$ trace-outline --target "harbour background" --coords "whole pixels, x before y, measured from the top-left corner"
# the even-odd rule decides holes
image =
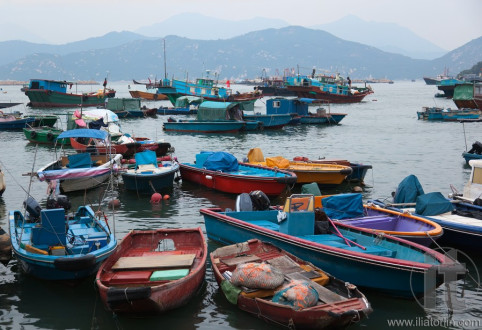
[[[372,84],[375,93],[366,97],[363,102],[354,104],[334,104],[329,107],[332,112],[348,113],[337,126],[288,126],[281,130],[215,135],[163,132],[162,125],[168,117],[133,119],[120,119],[122,131],[133,135],[165,140],[175,148],[175,155],[180,162],[193,162],[196,153],[202,150],[228,151],[241,160],[251,148],[260,147],[265,156],[281,156],[290,159],[296,156],[335,158],[370,164],[374,167],[366,176],[362,192],[364,200],[373,198],[388,199],[401,180],[411,173],[417,176],[426,192],[439,191],[446,195],[451,193],[450,184],[461,192],[471,172],[460,154],[481,138],[482,123],[432,122],[417,120],[416,112],[424,106],[456,107],[452,100],[433,97],[438,91],[435,86],[426,86],[423,80],[413,81],[397,81],[393,84]],[[14,259],[7,267],[0,266],[0,327],[7,329],[128,329],[166,328],[191,329],[277,329],[229,304],[218,288],[209,265],[202,290],[186,307],[162,315],[142,318],[114,315],[104,309],[91,277],[74,287],[40,280],[24,275]],[[205,233],[203,217],[199,213],[199,208],[216,206],[234,208],[236,196],[217,192],[189,182],[178,181],[170,193],[171,198],[158,205],[150,205],[148,195],[139,196],[135,193],[124,191],[122,185],[118,186],[116,195],[122,206],[113,214],[108,212],[104,202],[100,207],[106,210],[111,226],[115,226],[117,239],[121,238],[130,230],[175,227],[201,227]],[[27,189],[44,207],[46,199],[46,184],[21,175],[35,170],[54,159],[53,148],[29,144],[21,131],[1,131],[0,136],[0,165],[5,174],[7,188],[0,202],[0,226],[8,230],[7,211],[21,208]],[[375,311],[368,318],[350,328],[388,329],[387,319],[419,320],[425,316],[424,310],[414,301],[392,298],[362,288]],[[65,113],[65,109],[32,109],[26,106],[28,99],[20,90],[20,86],[1,86],[0,102],[23,102],[12,109],[26,114]],[[466,310],[453,316],[453,320],[476,320],[482,317],[482,298],[473,285],[469,284],[465,291]],[[92,204],[96,210],[104,189],[96,189],[85,193],[69,194],[74,209],[83,203]],[[126,81],[112,83],[107,86],[117,90],[116,97],[130,97],[129,88],[143,89]],[[430,315],[440,320],[448,318],[447,308],[442,304]],[[352,185],[344,185],[334,189],[322,189],[322,193],[350,192]],[[478,271],[482,270],[482,258],[473,251],[466,251],[477,265]],[[265,112],[265,97],[255,103],[255,112]],[[143,102],[148,108],[169,105],[167,101]],[[252,90],[252,86],[232,85],[232,90],[247,91]],[[95,91],[103,86],[78,86],[84,92]],[[209,251],[220,246],[208,240]],[[272,200],[273,204],[281,203],[284,195]],[[60,117],[65,127],[65,116]],[[428,328],[414,326],[410,329]]]

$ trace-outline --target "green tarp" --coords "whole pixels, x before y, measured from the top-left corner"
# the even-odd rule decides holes
[[[461,85],[456,85],[454,92],[453,99],[456,100],[472,100],[473,98],[473,85],[471,84],[459,84]]]

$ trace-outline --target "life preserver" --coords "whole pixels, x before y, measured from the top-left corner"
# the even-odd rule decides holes
[[[47,134],[47,138],[50,142],[51,141],[54,139],[54,135],[50,132],[48,132]]]
[[[30,137],[33,138],[35,138],[37,136],[37,132],[35,131],[31,131]]]

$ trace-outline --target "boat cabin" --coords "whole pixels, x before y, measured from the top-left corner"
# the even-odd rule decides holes
[[[73,83],[74,82],[61,81],[49,80],[35,79],[31,79],[29,83],[29,89],[36,90],[41,89],[53,91],[62,93],[66,93],[67,91],[67,86],[72,89]]]
[[[273,98],[266,101],[266,112],[268,115],[275,114],[296,114],[300,116],[306,116],[310,115],[309,109],[309,105],[326,104],[326,102],[322,100],[303,98],[290,99],[284,98]]]
[[[469,164],[472,168],[471,174],[469,179],[467,183],[464,188],[463,197],[472,201],[478,198],[482,198],[482,160],[469,160]]]

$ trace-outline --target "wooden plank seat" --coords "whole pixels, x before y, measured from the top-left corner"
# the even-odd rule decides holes
[[[137,269],[149,268],[153,269],[162,268],[189,267],[192,265],[196,256],[195,254],[182,254],[180,255],[161,255],[157,256],[153,255],[144,256],[126,257],[122,257],[118,259],[116,263],[112,266],[112,270]]]

